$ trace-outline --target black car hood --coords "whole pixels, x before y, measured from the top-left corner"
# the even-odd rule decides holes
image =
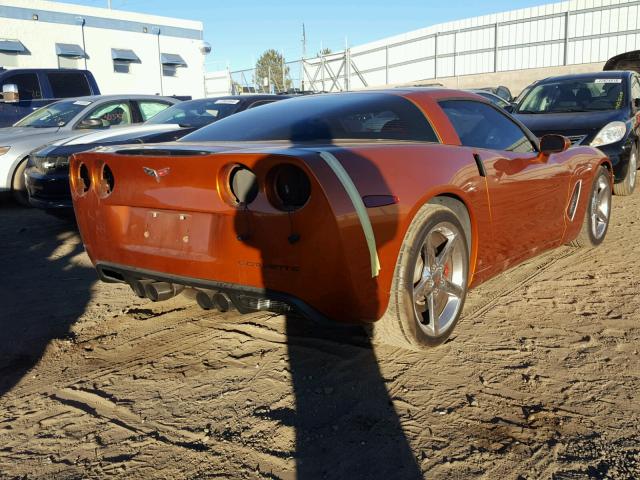
[[[567,135],[583,134],[587,135],[598,131],[607,124],[613,121],[627,121],[623,109],[617,110],[581,112],[561,113],[533,114],[515,114],[514,116],[538,136],[548,133],[557,133]]]

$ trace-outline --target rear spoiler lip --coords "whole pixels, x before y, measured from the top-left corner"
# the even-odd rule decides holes
[[[121,155],[144,156],[191,156],[244,153],[256,153],[290,155],[299,155],[313,153],[320,151],[334,151],[349,150],[355,146],[354,144],[342,145],[338,143],[317,142],[301,143],[295,143],[279,140],[271,141],[247,141],[243,142],[231,141],[192,142],[170,142],[154,144],[128,144],[99,146],[89,152]],[[387,142],[377,144],[373,142],[366,146],[381,146]],[[405,142],[410,144],[415,142]]]

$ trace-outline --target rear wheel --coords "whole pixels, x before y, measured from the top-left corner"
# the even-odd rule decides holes
[[[26,184],[24,176],[27,164],[27,159],[23,159],[18,165],[15,170],[12,182],[12,194],[15,201],[21,205],[25,206],[29,206],[28,194],[26,188]]]
[[[614,192],[616,195],[623,196],[631,195],[634,191],[636,186],[638,163],[638,149],[637,145],[634,145],[631,150],[630,154],[628,167],[626,175],[622,182],[614,184]]]
[[[579,247],[594,247],[602,243],[607,233],[610,219],[612,194],[610,184],[610,177],[605,167],[600,167],[594,180],[588,201],[587,209],[579,236],[570,244]]]
[[[405,347],[416,348],[439,345],[447,340],[460,317],[466,296],[469,263],[468,242],[460,220],[452,210],[444,206],[427,204],[418,212],[407,233],[396,265],[389,307],[385,315],[375,326],[376,340]]]

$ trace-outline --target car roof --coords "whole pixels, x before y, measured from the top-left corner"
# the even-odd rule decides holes
[[[594,78],[627,78],[634,73],[630,71],[596,71],[594,72],[590,72],[557,76],[548,77],[538,81],[537,84],[548,83],[556,81],[567,80],[576,80]]]
[[[61,99],[56,102],[67,101],[88,101],[92,102],[118,100],[155,100],[160,99],[178,103],[178,99],[172,97],[155,95],[133,94],[114,94],[110,95],[96,95],[72,97]]]
[[[74,73],[78,72],[85,73],[89,72],[89,70],[83,69],[71,69],[49,68],[11,68],[7,69],[0,66],[0,75],[8,72],[13,73],[49,73],[53,72],[58,73],[67,73],[71,72]]]

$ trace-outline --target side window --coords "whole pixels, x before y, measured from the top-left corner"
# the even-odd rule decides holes
[[[256,107],[270,103],[271,103],[275,100],[261,100],[253,103],[248,106],[247,109],[255,108]]]
[[[42,97],[41,90],[37,74],[28,73],[11,75],[2,82],[2,87],[6,84],[13,84],[17,85],[20,98],[20,100],[28,100],[41,99]],[[1,85],[0,87],[0,91],[2,91]]]
[[[171,105],[165,102],[153,101],[137,101],[142,118],[142,121],[145,121],[149,119],[170,106]]]
[[[92,93],[87,78],[83,73],[77,72],[54,72],[46,74],[52,88],[53,98],[66,98],[91,95]]]
[[[97,119],[101,120],[104,128],[108,128],[112,126],[121,125],[128,125],[132,123],[132,118],[130,106],[128,102],[114,102],[106,104],[102,104],[91,111],[84,119]]]
[[[507,116],[496,109],[486,104],[469,100],[449,100],[438,103],[448,117],[460,139],[462,145],[486,149],[519,152],[534,152],[535,148],[522,129]]]

